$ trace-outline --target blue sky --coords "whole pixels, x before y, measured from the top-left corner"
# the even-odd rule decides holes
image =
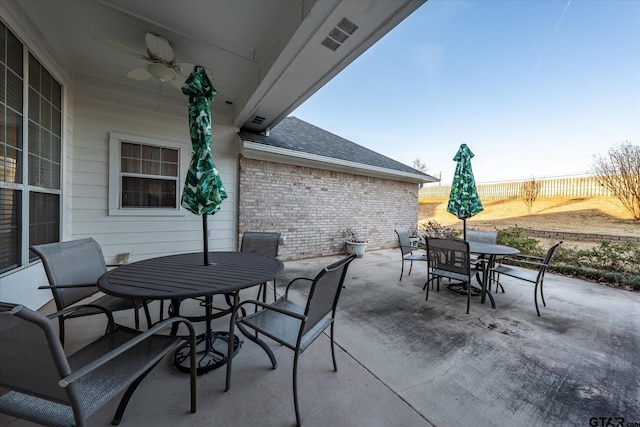
[[[475,154],[472,164],[477,183],[573,175],[587,173],[595,155],[606,155],[607,151],[625,141],[640,145],[640,0],[470,0],[429,0],[291,114],[301,119],[408,165],[418,158],[427,166],[429,175],[442,176],[443,185],[451,181],[456,166],[452,159],[461,143],[466,143]]]

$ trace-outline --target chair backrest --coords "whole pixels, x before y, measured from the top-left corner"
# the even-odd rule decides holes
[[[75,392],[75,387],[63,388],[57,384],[60,379],[70,374],[71,370],[58,337],[48,318],[23,306],[4,303],[0,303],[0,387],[5,387],[19,392],[69,405],[74,398],[78,402]]]
[[[549,248],[543,260],[543,265],[544,263],[545,267],[549,264],[551,258],[556,248],[561,245],[564,241],[558,241],[553,245]]]
[[[405,228],[396,228],[394,230],[398,236],[399,245],[403,256],[412,252],[414,248],[412,248],[408,232]]]
[[[328,314],[335,310],[338,302],[349,265],[356,257],[355,253],[322,269],[316,276],[313,281],[309,294],[305,311],[307,318],[302,334],[304,334],[310,330]]]
[[[466,276],[470,276],[470,261],[469,242],[457,239],[437,238],[427,237],[427,249],[430,269],[431,268]]]
[[[253,252],[265,255],[274,256],[278,256],[278,250],[281,233],[277,232],[255,232],[245,231],[242,236],[240,252]]]
[[[471,241],[496,244],[497,242],[497,238],[498,232],[485,231],[469,230],[466,233],[466,240]]]
[[[96,284],[98,278],[107,271],[103,254],[99,244],[91,238],[32,246],[31,248],[41,259],[51,286],[67,285],[79,285]],[[79,287],[74,289],[52,289],[53,296],[58,310],[65,308],[85,298],[94,294],[98,291],[97,287]]]

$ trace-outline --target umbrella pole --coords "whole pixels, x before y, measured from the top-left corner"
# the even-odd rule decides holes
[[[203,249],[204,261],[204,265],[207,266],[209,265],[208,248],[208,235],[207,220],[207,216],[206,214],[202,214],[203,224]]]
[[[463,240],[467,241],[466,240],[466,219],[463,219]]]

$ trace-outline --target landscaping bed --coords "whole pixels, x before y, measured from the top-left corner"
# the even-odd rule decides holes
[[[554,242],[560,240],[564,242],[553,257],[550,269],[557,273],[577,277],[591,281],[632,290],[640,290],[640,222],[634,221],[614,198],[591,198],[587,199],[542,199],[534,202],[532,214],[528,214],[524,201],[516,199],[483,201],[484,211],[467,220],[467,229],[473,229],[499,232],[499,243],[516,247],[524,253],[540,255]],[[435,221],[441,225],[462,232],[462,221],[446,211],[447,200],[439,199],[420,200],[419,209],[419,223]]]

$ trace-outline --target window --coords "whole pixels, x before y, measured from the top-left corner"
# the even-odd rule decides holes
[[[26,263],[27,253],[26,249],[31,245],[58,241],[60,234],[60,213],[62,129],[62,87],[32,54],[28,53],[28,63],[24,65],[25,46],[0,22],[0,273],[20,267]],[[28,94],[24,100],[25,84]]]
[[[183,215],[180,211],[180,149],[178,144],[146,138],[122,134],[112,133],[110,139],[110,215]]]

